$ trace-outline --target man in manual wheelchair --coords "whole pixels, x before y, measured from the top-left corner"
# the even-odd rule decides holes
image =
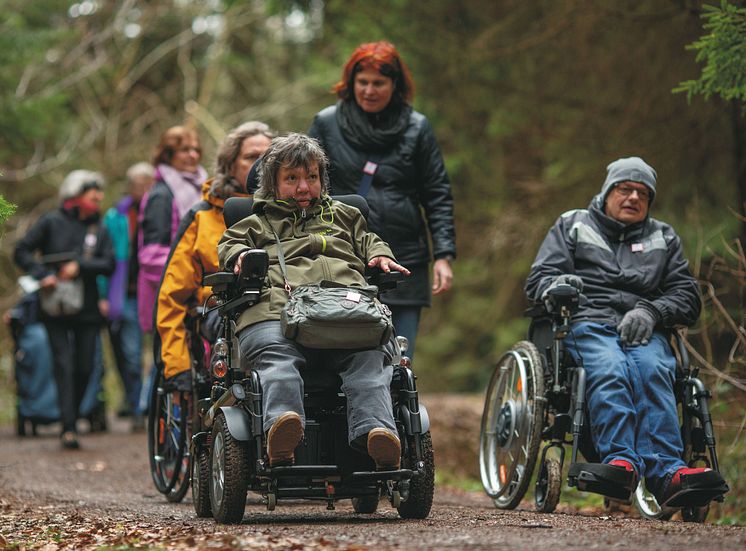
[[[426,410],[418,402],[414,375],[390,330],[381,332],[374,346],[315,350],[283,335],[280,316],[291,288],[328,279],[352,288],[347,301],[361,300],[356,295],[371,291],[364,275],[367,269],[379,269],[379,289],[395,285],[396,275],[409,273],[395,262],[388,245],[366,230],[363,212],[367,206],[363,198],[349,199],[355,206],[331,199],[325,192],[327,159],[317,142],[300,134],[275,139],[263,157],[259,171],[260,188],[253,199],[227,200],[224,213],[227,229],[218,247],[220,265],[228,270],[204,277],[214,294],[207,304],[208,310],[217,312],[222,321],[210,362],[211,389],[208,397],[197,397],[190,447],[193,502],[198,516],[213,516],[220,522],[241,522],[248,490],[263,494],[271,511],[279,499],[309,498],[325,501],[330,509],[338,499],[351,499],[356,512],[373,513],[382,495],[387,495],[402,518],[424,518],[429,514],[434,490],[433,455]],[[326,330],[331,337],[345,332],[345,327]]]
[[[641,159],[634,157],[616,160],[607,167],[607,179],[587,210],[574,210],[562,215],[548,233],[533,264],[526,286],[527,296],[537,305],[528,312],[532,319],[528,340],[516,344],[500,361],[488,390],[482,425],[480,464],[484,487],[499,508],[515,508],[526,491],[542,439],[548,442],[542,450],[535,497],[538,510],[551,512],[558,502],[565,442],[573,444],[568,484],[620,501],[634,499],[645,517],[666,518],[681,508],[685,520],[703,521],[711,500],[721,500],[729,488],[719,473],[712,424],[707,404],[708,392],[689,368],[686,352],[674,327],[695,324],[701,307],[696,281],[690,274],[678,236],[670,226],[648,216],[656,191],[656,172]],[[672,335],[677,343],[678,361],[671,348]],[[578,450],[590,463],[577,462]],[[681,429],[676,403],[681,403]],[[556,447],[559,457],[547,452]]]

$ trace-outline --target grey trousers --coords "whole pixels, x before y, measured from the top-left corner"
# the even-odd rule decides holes
[[[305,427],[305,416],[303,404],[304,382],[300,374],[301,370],[330,369],[338,373],[342,381],[342,390],[347,398],[348,440],[352,441],[367,434],[373,428],[384,427],[396,433],[390,394],[390,386],[393,373],[390,346],[361,350],[310,350],[283,336],[280,321],[267,321],[252,325],[242,330],[238,335],[241,353],[258,373],[261,381],[263,396],[264,431],[268,430],[282,413],[293,411],[300,415]]]

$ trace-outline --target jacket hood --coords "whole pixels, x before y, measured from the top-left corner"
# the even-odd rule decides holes
[[[207,202],[212,206],[222,209],[226,200],[231,197],[248,197],[247,193],[240,193],[232,190],[234,188],[229,188],[224,185],[220,188],[220,192],[216,194],[215,190],[217,182],[214,177],[205,181],[202,185],[201,191],[203,200]],[[224,196],[223,193],[227,193]]]

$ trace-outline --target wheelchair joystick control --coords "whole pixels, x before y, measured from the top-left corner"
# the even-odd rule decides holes
[[[267,251],[262,249],[251,249],[242,258],[239,280],[239,288],[244,289],[256,289],[261,288],[262,283],[267,274],[269,265],[269,259]]]

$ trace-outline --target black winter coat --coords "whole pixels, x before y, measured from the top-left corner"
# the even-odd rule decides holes
[[[15,250],[15,260],[18,266],[38,280],[56,273],[60,263],[46,264],[34,253],[39,253],[43,256],[58,254],[79,262],[80,274],[84,284],[84,301],[82,310],[69,318],[72,323],[103,322],[98,307],[99,296],[96,281],[97,275],[111,275],[115,266],[115,259],[113,247],[108,232],[100,222],[91,234],[95,237],[88,237],[90,223],[79,221],[76,210],[72,212],[62,208],[58,208],[41,216],[28,232],[17,244]],[[92,254],[86,258],[83,254],[84,243],[88,239]],[[40,310],[42,320],[44,315]]]
[[[440,150],[427,117],[413,110],[408,126],[398,141],[381,154],[370,191],[366,198],[370,206],[368,227],[390,245],[398,262],[413,271],[411,279],[395,291],[385,294],[383,300],[388,304],[425,306],[430,304],[430,288],[428,282],[428,264],[431,260],[456,255],[452,194],[448,177]],[[331,194],[349,194],[357,192],[366,162],[371,158],[371,154],[357,149],[345,140],[338,123],[335,105],[324,109],[315,116],[308,134],[320,141],[330,160]],[[428,229],[432,243],[432,252],[428,240]]]
[[[539,301],[542,294],[559,274],[575,274],[582,278],[586,300],[574,316],[574,320],[587,320],[616,326],[627,312],[642,302],[659,314],[658,327],[666,329],[681,325],[692,326],[697,320],[702,306],[696,280],[691,274],[683,252],[680,239],[671,226],[650,217],[641,222],[627,226],[605,215],[602,210],[603,196],[595,197],[588,209],[570,211],[562,215],[548,233],[533,263],[526,285],[527,296],[534,301]]]

